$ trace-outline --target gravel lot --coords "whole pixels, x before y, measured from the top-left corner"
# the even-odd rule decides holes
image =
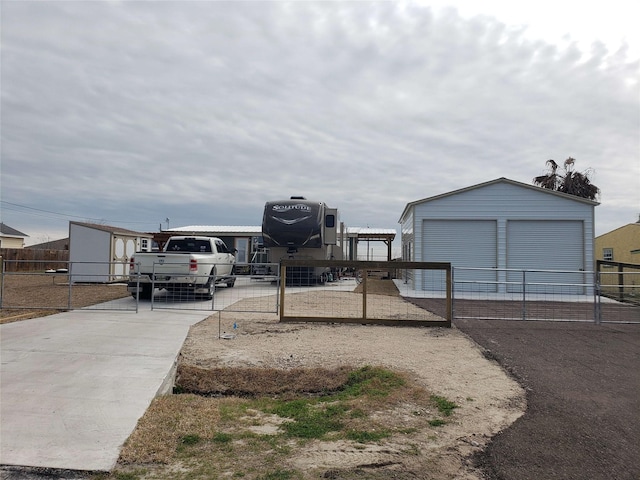
[[[477,459],[489,479],[520,480],[549,479],[640,480],[640,325],[601,325],[559,322],[481,321],[458,320],[454,325],[486,349],[486,356],[496,359],[527,391],[527,411],[512,426],[497,435]]]

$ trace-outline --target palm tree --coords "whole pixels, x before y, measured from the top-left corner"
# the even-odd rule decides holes
[[[592,200],[595,200],[600,192],[599,188],[591,183],[589,179],[589,172],[580,172],[574,171],[575,159],[570,156],[564,163],[564,174],[558,171],[558,165],[554,160],[550,159],[546,163],[549,169],[548,173],[544,175],[535,177],[533,181],[534,184],[544,188]]]

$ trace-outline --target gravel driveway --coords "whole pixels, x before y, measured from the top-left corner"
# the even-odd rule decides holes
[[[490,479],[510,480],[545,479],[640,480],[640,325],[597,325],[584,323],[457,320],[454,325],[486,349],[486,356],[495,359],[515,377],[527,391],[528,407],[524,416],[494,438],[485,452],[477,459]]]

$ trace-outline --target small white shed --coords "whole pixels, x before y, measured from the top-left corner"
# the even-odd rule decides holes
[[[503,178],[408,203],[400,218],[403,254],[404,261],[449,262],[455,267],[467,267],[455,270],[455,287],[457,291],[518,292],[523,289],[519,284],[524,270],[528,283],[553,283],[572,284],[563,287],[563,292],[583,294],[592,292],[591,288],[582,285],[592,283],[592,275],[579,273],[592,268],[594,252],[594,208],[598,203],[590,200],[549,190]],[[415,290],[437,290],[442,288],[444,273],[428,273],[416,272],[412,280]],[[539,284],[532,289],[547,293],[549,286]],[[539,270],[554,270],[553,275]]]
[[[69,222],[69,256],[72,279],[75,282],[97,282],[104,283],[124,280],[128,273],[128,265],[129,259],[136,251],[151,251],[153,235],[110,226],[79,222]]]

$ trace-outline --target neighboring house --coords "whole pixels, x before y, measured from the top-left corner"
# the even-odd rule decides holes
[[[25,239],[29,236],[3,223],[0,223],[0,248],[20,249],[24,248]]]
[[[399,220],[401,226],[403,261],[449,262],[455,267],[469,267],[468,271],[461,268],[455,270],[455,290],[460,291],[507,292],[521,292],[522,271],[527,271],[526,283],[563,283],[562,292],[580,294],[593,293],[591,285],[585,288],[582,284],[593,285],[593,275],[581,272],[592,269],[594,255],[594,208],[598,203],[590,200],[549,190],[503,178],[439,195],[408,203]],[[418,290],[440,290],[444,288],[443,273],[416,271],[410,280]],[[528,291],[555,292],[556,288],[545,285],[528,286]],[[551,274],[540,270],[566,271]]]
[[[77,282],[110,282],[122,280],[128,275],[129,258],[137,251],[151,251],[153,238],[153,234],[137,232],[117,227],[79,222],[69,222],[69,258],[71,266],[72,281]]]
[[[626,263],[640,264],[640,221],[623,226],[595,238],[595,259]]]
[[[596,260],[602,260],[617,263],[611,264],[603,264],[599,270],[599,279],[602,291],[610,295],[614,294],[621,300],[629,297],[640,298],[640,220],[635,223],[625,225],[595,238],[595,252]],[[637,268],[631,265],[638,265]]]

